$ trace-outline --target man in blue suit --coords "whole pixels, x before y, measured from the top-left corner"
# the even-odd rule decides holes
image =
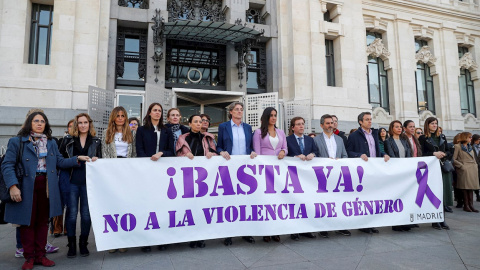
[[[349,135],[346,148],[347,152],[349,158],[356,158],[360,157],[362,160],[367,161],[369,157],[383,157],[385,162],[389,161],[389,156],[380,150],[378,134],[378,130],[372,128],[372,117],[370,112],[363,112],[358,115],[357,120],[360,126],[356,131]],[[374,228],[363,228],[359,230],[365,233],[379,233],[378,229]]]
[[[228,106],[229,116],[230,121],[225,122],[219,125],[218,131],[217,152],[228,161],[231,155],[249,155],[253,159],[256,155],[252,148],[252,139],[253,135],[252,128],[249,124],[242,122],[243,114],[243,104],[239,102],[234,102]],[[255,243],[255,239],[250,236],[244,236],[243,239],[250,243]],[[226,238],[224,241],[225,246],[232,245],[232,238]]]
[[[292,134],[286,138],[288,150],[288,156],[297,157],[304,161],[309,161],[319,154],[317,146],[314,142],[313,138],[304,135],[305,120],[301,117],[293,117],[290,122],[290,129]],[[307,233],[295,234],[291,234],[291,239],[298,241],[300,235],[304,236],[308,238],[314,238],[316,237],[313,233],[309,232]]]

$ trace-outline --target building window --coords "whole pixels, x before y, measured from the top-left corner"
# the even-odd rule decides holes
[[[460,69],[459,85],[460,93],[461,111],[462,115],[470,113],[476,116],[475,96],[474,91],[474,85],[472,80],[470,71],[467,69]],[[459,47],[458,49],[460,58],[466,53],[468,52],[468,48],[464,47]]]
[[[372,106],[372,108],[381,107],[389,113],[389,104],[388,83],[387,72],[384,66],[384,61],[379,57],[374,57],[368,56],[367,73],[367,77],[369,97],[369,102]],[[381,38],[381,34],[371,32],[367,32],[366,36],[367,46],[371,43],[377,38]]]
[[[146,0],[118,0],[118,5],[120,6],[134,8],[144,9],[148,9],[149,8],[148,3],[150,1]]]
[[[192,87],[189,85],[194,84],[195,88],[225,90],[226,64],[226,49],[224,45],[211,44],[172,40],[167,40],[166,65],[166,69],[165,74],[167,87]]]
[[[335,72],[334,57],[334,53],[333,40],[325,40],[326,49],[325,51],[326,63],[327,83],[328,86],[335,86]]]
[[[261,15],[261,11],[262,10],[258,9],[251,8],[246,11],[246,21],[252,23],[261,24],[265,24],[265,22],[264,17],[263,19]]]
[[[433,81],[433,77],[431,76],[430,67],[426,63],[418,62],[417,65],[417,69],[415,72],[416,85],[417,95],[417,104],[419,112],[427,110],[435,114],[434,88]],[[416,53],[423,47],[428,45],[427,41],[415,39],[415,47]]]
[[[53,10],[53,5],[32,4],[32,17],[30,34],[29,55],[29,64],[35,64],[50,65],[51,40],[52,32]]]
[[[145,88],[146,65],[147,51],[147,30],[143,29],[125,28],[119,27],[117,35],[116,76],[116,88],[119,89],[144,90]]]
[[[266,93],[266,83],[267,79],[266,72],[266,48],[265,43],[260,43],[256,46],[252,46],[250,54],[252,55],[251,59],[251,63],[248,63],[247,68],[247,94],[251,94]]]

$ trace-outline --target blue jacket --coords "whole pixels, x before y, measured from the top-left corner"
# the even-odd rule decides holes
[[[363,131],[360,126],[356,131],[349,135],[346,148],[347,152],[349,158],[357,158],[364,154],[371,158],[367,140]],[[386,154],[381,151],[379,145],[378,130],[372,128],[371,130],[375,143],[376,157],[382,157]]]
[[[22,201],[15,203],[7,203],[5,213],[5,221],[13,224],[26,225],[30,225],[33,200],[34,180],[35,180],[38,158],[33,146],[32,142],[29,141],[29,136],[24,136],[21,140],[25,143],[22,161],[25,171],[21,188],[21,193]],[[47,145],[47,155],[46,159],[48,184],[49,204],[49,216],[54,217],[62,214],[61,199],[57,171],[57,166],[61,168],[70,168],[78,165],[76,157],[65,159],[59,152],[56,142],[52,140],[48,140]],[[16,158],[20,145],[20,138],[14,137],[9,140],[4,160],[1,166],[6,185],[9,188],[14,185],[19,183],[15,175],[15,168]]]
[[[146,128],[145,125],[137,128],[136,135],[136,147],[137,157],[150,157],[156,153],[157,141],[157,136],[153,128]],[[174,156],[174,137],[171,129],[163,128],[160,133],[159,152],[163,152],[163,156],[166,157]]]
[[[300,147],[294,133],[286,138],[288,150],[288,156],[292,156],[290,157],[301,155],[301,154],[308,155],[313,152],[317,158],[319,156],[319,152],[317,147],[312,137],[307,136],[303,136],[304,140],[304,149],[303,153],[301,152]]]
[[[217,154],[223,151],[227,151],[230,154],[232,154],[233,144],[233,136],[231,124],[230,120],[219,125],[218,131],[217,150]],[[243,126],[245,134],[246,144],[246,151],[249,155],[252,151],[252,139],[253,135],[252,131],[252,127],[246,123],[243,122]]]

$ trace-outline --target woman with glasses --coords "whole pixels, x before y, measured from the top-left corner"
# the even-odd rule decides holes
[[[130,128],[134,134],[136,132],[138,127],[139,127],[139,122],[137,118],[136,117],[132,117],[128,119]]]
[[[473,149],[471,145],[472,138],[472,134],[468,132],[464,132],[460,134],[458,139],[458,143],[454,145],[453,163],[456,168],[457,178],[457,183],[456,187],[463,191],[463,210],[467,212],[474,212],[478,214],[479,210],[475,209],[473,205],[473,190],[479,190],[478,166],[475,158],[475,154]]]
[[[441,134],[438,128],[438,119],[434,117],[430,117],[425,120],[424,128],[425,134],[419,137],[419,141],[422,149],[421,149],[424,156],[435,156],[440,161],[444,162],[447,158],[447,140],[444,134]],[[453,189],[451,177],[451,173],[442,171],[443,191],[443,200],[444,210],[448,212],[452,212],[452,209],[448,206],[453,205]],[[441,230],[442,228],[448,230],[450,229],[446,222],[442,222],[440,223],[433,223],[432,226],[434,229]]]
[[[61,215],[62,211],[58,179],[57,168],[69,168],[79,166],[79,161],[91,161],[88,156],[77,156],[66,159],[59,153],[57,144],[52,138],[52,131],[48,120],[45,114],[37,111],[30,114],[25,121],[17,137],[10,138],[4,160],[1,165],[4,178],[6,185],[9,190],[12,202],[6,204],[5,217],[6,222],[20,225],[20,236],[24,251],[25,261],[21,269],[33,269],[34,264],[50,267],[56,264],[45,257],[49,218]],[[20,185],[15,172],[18,154],[22,156],[22,166],[24,170],[23,178]],[[23,153],[19,153],[21,143],[23,146]]]
[[[80,255],[84,257],[89,255],[89,250],[87,249],[89,232],[91,228],[91,222],[88,203],[86,181],[86,169],[85,162],[81,162],[81,166],[73,168],[69,171],[69,177],[70,189],[69,196],[67,200],[68,213],[66,222],[67,224],[68,246],[67,258],[75,258],[77,253],[76,244],[76,227],[78,214],[80,211],[81,223],[81,231],[79,239],[79,245]],[[69,135],[64,138],[60,147],[60,153],[66,158],[79,155],[89,156],[95,162],[101,155],[101,140],[95,136],[96,132],[93,125],[93,121],[87,113],[82,113],[75,116],[72,128]],[[80,210],[78,207],[80,201]]]
[[[216,151],[215,140],[213,135],[207,132],[203,133],[201,131],[202,123],[202,119],[200,115],[196,114],[190,116],[188,121],[190,128],[189,132],[182,135],[178,138],[176,146],[176,150],[177,156],[187,157],[190,159],[194,159],[195,156],[205,156],[208,160],[213,156],[217,155]],[[205,243],[204,239],[199,241],[193,241],[188,245],[192,248],[205,248]]]
[[[418,140],[420,136],[424,135],[423,130],[420,128],[415,128],[415,136]]]
[[[201,114],[202,123],[201,130],[202,133],[208,132],[208,128],[210,127],[211,123],[211,119],[209,115],[205,114]]]
[[[108,124],[107,128],[104,132],[102,139],[102,158],[135,158],[136,156],[135,138],[131,131],[130,127],[127,121],[128,118],[126,110],[123,107],[119,106],[113,109],[110,115]],[[126,247],[118,250],[121,252],[125,252],[127,251]],[[113,249],[108,252],[113,253],[117,251],[117,249]]]

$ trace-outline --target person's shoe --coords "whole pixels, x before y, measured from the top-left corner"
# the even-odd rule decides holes
[[[54,237],[57,238],[61,236],[61,234],[59,233],[54,233]]]
[[[419,226],[420,225],[416,224],[411,225],[414,227],[412,228],[419,228]]]
[[[17,248],[15,253],[15,257],[18,258],[23,258],[24,256],[23,257],[24,249],[22,248]]]
[[[88,243],[88,236],[83,236],[81,235],[79,239],[79,245],[80,255],[83,257],[89,256],[89,251],[87,247]]]
[[[111,249],[107,251],[110,253],[114,253],[118,251],[118,249]]]
[[[271,241],[271,237],[269,236],[264,236],[263,238],[264,242],[268,242],[267,243]]]
[[[224,241],[224,245],[227,246],[232,245],[233,244],[232,239],[233,238],[225,238]]]
[[[463,210],[463,211],[468,212],[472,212],[472,210],[468,207],[470,206],[464,205]]]
[[[44,256],[45,257],[35,258],[34,263],[34,265],[41,265],[45,267],[51,267],[55,266],[55,262],[51,260],[50,260]]]
[[[446,230],[450,230],[450,227],[445,223],[447,222],[441,222],[440,224],[441,228]]]
[[[340,234],[346,236],[351,236],[351,232],[347,230],[339,230],[334,232],[337,234]]]
[[[28,259],[27,259],[22,266],[22,270],[28,270],[33,269],[34,265],[34,259],[32,258]]]
[[[167,246],[165,245],[158,245],[157,248],[162,251],[165,250],[166,250]]]
[[[329,237],[328,232],[324,231],[320,232],[319,231],[319,235],[324,238],[328,238]]]
[[[272,236],[272,240],[276,242],[280,242],[280,240],[281,240],[279,235],[275,235],[277,236]]]
[[[255,239],[251,236],[245,236],[241,238],[243,239],[249,243],[253,244],[255,243]]]
[[[290,236],[292,240],[297,241],[299,241],[299,234],[291,234]]]
[[[404,231],[410,231],[411,229],[411,227],[407,225],[403,225],[405,226],[401,226],[401,229]]]
[[[121,253],[124,253],[128,251],[128,249],[126,248],[121,248],[117,250]]]
[[[404,230],[400,227],[402,226],[392,226],[392,230],[394,231],[401,232]]]
[[[72,258],[76,257],[77,253],[76,244],[76,237],[74,236],[70,236],[69,238],[68,236],[68,241],[67,248],[68,246],[67,258]]]
[[[309,238],[316,238],[316,234],[315,236],[313,233],[302,233],[299,235]]]
[[[145,247],[141,247],[141,251],[146,252],[150,252],[151,251],[151,247],[149,246],[143,246]]]
[[[446,212],[453,213],[453,210],[448,206],[444,206],[445,213]]]
[[[379,233],[379,230],[375,228],[370,228],[370,231],[373,233]]]
[[[50,243],[47,240],[47,243],[45,247],[46,253],[48,254],[57,252],[59,249],[58,247],[54,246]]]
[[[196,241],[193,241],[189,243],[189,247],[192,248],[196,248],[197,246],[197,245]]]
[[[204,240],[201,240],[196,242],[196,246],[199,248],[205,248],[206,245]]]
[[[433,228],[437,230],[441,230],[442,228],[440,224],[441,223],[432,223],[432,228]]]
[[[462,208],[463,207],[463,203],[456,203],[458,204],[454,207],[457,208]]]
[[[370,233],[368,234],[373,233],[371,229],[369,228],[363,228],[358,230],[365,233]]]

